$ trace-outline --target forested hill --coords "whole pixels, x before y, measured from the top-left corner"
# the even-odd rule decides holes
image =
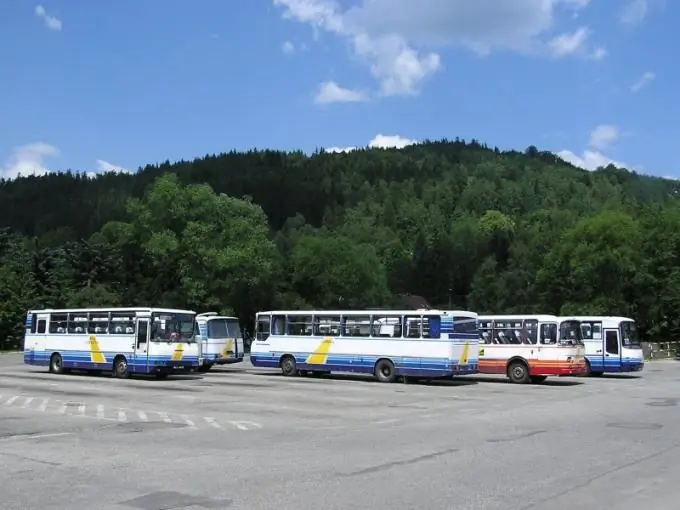
[[[148,166],[134,175],[108,174],[92,178],[70,172],[0,182],[0,339],[19,340],[25,309],[44,307],[148,304],[232,311],[248,322],[256,310],[274,307],[395,307],[399,293],[424,295],[434,306],[465,308],[481,312],[518,312],[619,314],[635,316],[649,338],[668,339],[680,334],[680,183],[608,167],[592,173],[577,169],[551,154],[532,147],[523,152],[505,152],[458,140],[426,143],[399,150],[370,149],[338,154],[320,152],[311,156],[297,152],[255,151],[208,156],[192,161]]]

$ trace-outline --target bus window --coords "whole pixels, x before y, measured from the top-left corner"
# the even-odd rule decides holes
[[[292,315],[287,316],[287,334],[295,336],[310,336],[312,332],[312,324],[313,326],[312,316]]]
[[[377,316],[373,315],[372,321],[371,336],[375,337],[398,338],[402,338],[402,318],[399,316]]]
[[[488,321],[480,321],[479,326],[479,331],[480,343],[487,344],[492,344],[492,336],[493,332],[492,327],[492,322]]]
[[[84,334],[87,332],[88,322],[88,312],[73,312],[69,313],[68,326],[68,332],[72,334]]]
[[[344,316],[344,322],[342,336],[353,337],[369,337],[371,332],[371,316],[355,316]]]
[[[313,336],[339,336],[341,319],[339,315],[314,315],[314,327]]]
[[[540,335],[540,340],[541,344],[557,344],[557,324],[553,323],[541,324]]]
[[[453,317],[453,332],[461,334],[478,334],[477,319],[473,317]]]
[[[61,314],[54,314],[50,316],[49,331],[50,334],[64,334],[67,332],[68,314],[65,313]]]
[[[261,315],[257,317],[256,330],[256,341],[266,341],[270,334],[270,315]]]
[[[525,338],[525,342],[531,344],[537,344],[538,340],[538,321],[534,319],[529,320],[525,320],[524,323]]]
[[[106,334],[108,331],[109,320],[109,316],[108,312],[93,312],[89,314],[88,333],[93,334]]]
[[[628,322],[622,322],[620,327],[621,333],[622,343],[624,347],[640,347],[641,343],[636,325],[634,322],[626,321]]]
[[[441,325],[439,317],[424,316],[422,320],[422,334],[423,338],[429,338],[436,339],[440,338]]]
[[[405,319],[406,332],[405,333],[405,338],[420,338],[421,336],[422,318],[419,316],[406,316]]]

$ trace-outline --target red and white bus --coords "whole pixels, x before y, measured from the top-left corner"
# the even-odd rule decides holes
[[[550,315],[478,315],[478,328],[480,337],[479,348],[479,373],[490,374],[505,374],[514,383],[541,383],[549,376],[571,376],[582,375],[587,372],[580,322],[575,318]]]

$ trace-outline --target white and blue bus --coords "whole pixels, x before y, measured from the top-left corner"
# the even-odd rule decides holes
[[[251,348],[250,358],[253,366],[260,367],[280,368],[285,376],[338,372],[371,374],[381,382],[393,382],[397,376],[408,376],[420,378],[439,378],[478,373],[478,336],[475,313],[469,312],[456,312],[456,316],[461,322],[460,327],[452,314],[434,310],[371,310],[345,311],[263,311],[256,314],[256,336]]]
[[[196,315],[200,356],[200,364],[199,371],[206,372],[214,365],[232,364],[242,362],[244,358],[244,341],[238,318],[229,316],[222,316],[214,312],[207,312]]]
[[[632,318],[613,316],[578,316],[573,318],[580,321],[582,338],[585,348],[586,363],[588,373],[593,376],[599,376],[606,373],[638,372],[644,369],[644,359],[642,345],[635,322]]]
[[[112,372],[115,377],[126,378],[133,374],[153,374],[161,378],[171,373],[189,372],[198,369],[199,352],[195,337],[195,311],[141,307],[130,308],[56,309],[32,310],[27,313],[25,326],[24,361],[27,365],[47,366],[52,374],[68,373],[71,369]]]

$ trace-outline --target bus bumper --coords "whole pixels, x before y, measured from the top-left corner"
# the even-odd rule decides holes
[[[156,365],[151,368],[150,372],[156,374],[165,373],[163,374],[184,373],[188,373],[197,370],[199,366],[199,362],[187,361],[174,361],[162,364]]]

